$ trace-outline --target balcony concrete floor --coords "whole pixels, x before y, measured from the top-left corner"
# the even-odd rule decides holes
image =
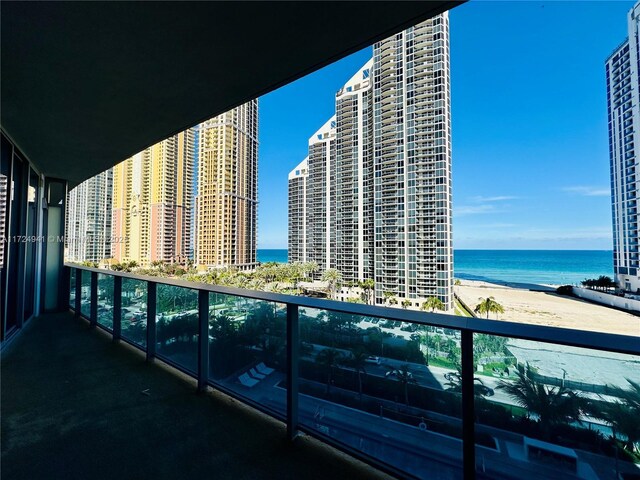
[[[31,321],[2,353],[1,376],[1,464],[3,480],[22,479],[127,479],[144,478],[167,479],[320,479],[389,479],[385,475],[309,437],[302,437],[291,443],[286,440],[284,425],[218,392],[195,394],[195,381],[157,362],[147,364],[143,355],[127,345],[112,342],[110,336],[68,313],[44,315]]]

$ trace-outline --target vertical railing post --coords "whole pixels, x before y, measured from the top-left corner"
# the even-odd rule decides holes
[[[474,408],[475,396],[474,387],[473,348],[473,332],[469,330],[462,330],[461,335],[461,349],[462,403],[463,449],[463,475],[465,479],[475,479],[475,413]]]
[[[122,277],[118,276],[113,277],[114,284],[113,295],[113,324],[112,339],[116,342],[120,340],[121,336],[122,314]]]
[[[70,284],[71,268],[64,265],[63,270],[63,277],[64,281],[63,286],[61,290],[64,301],[60,303],[63,307],[63,310],[68,311],[70,305],[69,300],[70,302],[70,294],[71,288]]]
[[[82,282],[82,270],[78,269],[75,269],[76,273],[76,279],[75,277],[76,282],[75,289],[76,293],[75,300],[75,315],[80,317],[81,313],[81,304]]]
[[[90,279],[90,326],[97,326],[97,319],[98,297],[98,272],[91,272]]]
[[[294,440],[298,433],[298,423],[299,419],[298,412],[298,403],[299,397],[298,393],[299,341],[299,318],[298,305],[287,303],[287,336],[286,340],[287,360],[287,435],[289,440]]]
[[[208,316],[209,298],[209,292],[205,290],[198,290],[198,317],[199,325],[198,358],[198,379],[197,386],[198,392],[204,392],[207,386],[209,371],[209,320]]]
[[[147,284],[147,361],[151,361],[155,358],[156,348],[156,317],[157,283],[148,281]]]

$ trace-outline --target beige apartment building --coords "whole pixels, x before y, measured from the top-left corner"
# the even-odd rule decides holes
[[[197,219],[195,261],[199,270],[230,266],[245,270],[253,269],[257,264],[256,252],[257,244],[258,108],[258,100],[253,100],[205,122],[199,124],[198,167],[198,187],[196,215]]]
[[[112,256],[115,261],[136,261],[139,265],[146,266],[155,261],[186,263],[191,246],[190,241],[191,209],[194,169],[194,134],[191,128],[156,144],[131,157],[114,167],[113,180]]]

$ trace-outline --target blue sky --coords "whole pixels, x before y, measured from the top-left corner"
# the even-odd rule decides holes
[[[612,249],[604,60],[626,36],[626,14],[634,2],[602,2],[470,2],[451,11],[451,44],[454,240],[454,249]],[[307,155],[307,140],[333,113],[335,92],[372,56],[370,47],[260,99],[259,248],[287,248],[287,174]]]

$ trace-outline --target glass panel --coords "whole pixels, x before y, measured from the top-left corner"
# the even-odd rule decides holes
[[[147,297],[147,282],[142,280],[137,280],[126,278],[122,278],[122,309],[121,332],[121,337],[140,346],[144,349],[146,348]]]
[[[305,308],[300,308],[300,423],[390,465],[421,478],[433,478],[434,472],[438,472],[437,478],[462,478],[461,401],[456,374],[460,361],[460,332],[452,330],[434,329],[409,323]]]
[[[24,319],[25,321],[32,316],[34,309],[34,305],[36,262],[36,250],[37,242],[35,241],[37,232],[37,221],[38,211],[37,204],[39,196],[39,176],[32,170],[30,170],[27,200],[27,226],[26,235],[32,241],[27,241],[25,247],[25,282]]]
[[[634,446],[640,439],[640,357],[503,337],[474,334],[474,347],[476,370],[476,431],[483,439],[500,446],[496,449],[477,447],[477,462],[490,477],[499,477],[507,471],[524,478],[632,478],[631,473],[637,475],[640,458]]]
[[[209,379],[241,395],[250,399],[271,411],[282,416],[286,414],[286,305],[265,301],[250,299],[229,295],[209,293],[209,330],[210,360]]]
[[[198,348],[198,290],[159,284],[157,284],[157,318],[156,322],[157,330],[157,347],[156,352],[159,357],[165,357],[174,363],[197,374]]]
[[[75,309],[76,286],[76,278],[77,270],[74,268],[70,268],[70,281],[69,290],[70,294],[69,297],[69,305],[70,307]]]
[[[91,272],[82,270],[80,270],[81,278],[81,314],[87,318],[90,318],[91,308],[91,301],[90,297],[91,291]]]
[[[99,324],[111,330],[113,329],[113,315],[114,293],[114,277],[106,274],[98,274],[98,297],[97,320]]]
[[[6,292],[3,288],[2,293],[7,295],[8,302],[6,306],[6,313],[4,329],[4,335],[8,334],[17,325],[18,313],[23,301],[24,292],[18,282],[20,269],[24,268],[24,258],[22,254],[24,247],[24,242],[14,242],[7,243],[7,256],[4,260],[7,266]],[[21,225],[23,214],[27,205],[24,178],[25,163],[18,157],[14,155],[12,163],[13,167],[12,173],[7,179],[7,195],[9,202],[9,208],[6,212],[7,236],[15,238],[24,235],[23,225]],[[8,152],[10,156],[11,146]]]
[[[390,465],[422,478],[428,478],[437,469],[440,478],[462,478],[461,403],[454,376],[460,363],[460,332],[451,330],[430,331],[429,327],[383,319],[305,308],[300,310],[300,423]]]

